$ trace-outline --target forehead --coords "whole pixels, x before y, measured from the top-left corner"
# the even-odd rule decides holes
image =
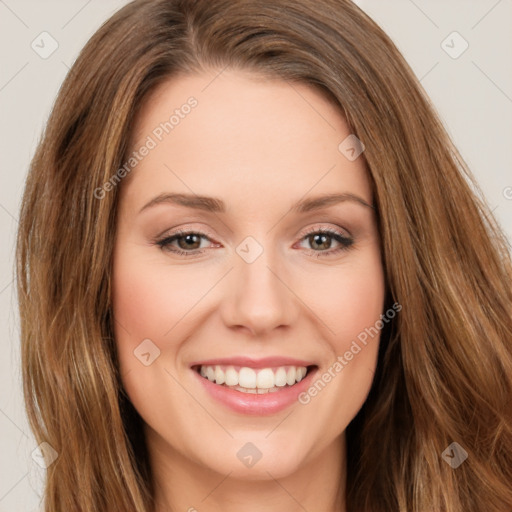
[[[135,122],[129,154],[145,145],[152,147],[131,172],[129,182],[123,184],[127,196],[140,196],[171,191],[223,196],[228,185],[231,200],[246,202],[250,195],[276,199],[289,196],[297,201],[310,190],[315,193],[341,191],[357,192],[371,202],[370,186],[363,158],[350,161],[340,149],[340,145],[350,134],[350,130],[339,110],[322,92],[306,84],[262,77],[246,72],[229,70],[221,72],[216,71],[174,77],[159,85],[142,104]]]

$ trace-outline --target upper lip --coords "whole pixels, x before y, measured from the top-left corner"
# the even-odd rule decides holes
[[[298,366],[303,367],[314,366],[313,362],[288,357],[278,356],[268,357],[257,359],[245,356],[236,356],[234,357],[218,358],[195,362],[190,365],[191,367],[198,366],[213,366],[217,365],[234,366],[257,368],[263,368],[287,366]]]

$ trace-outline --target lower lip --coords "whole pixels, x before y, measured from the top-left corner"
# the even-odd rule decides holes
[[[316,367],[310,370],[304,379],[292,386],[287,386],[275,392],[262,394],[245,393],[229,388],[225,386],[216,384],[203,377],[197,371],[192,370],[200,380],[205,389],[214,399],[230,409],[238,413],[254,415],[269,415],[277,413],[298,402],[298,396],[308,388],[312,379],[318,368]]]

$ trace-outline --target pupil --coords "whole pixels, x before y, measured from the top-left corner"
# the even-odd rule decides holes
[[[320,246],[324,245],[324,247],[321,247],[322,249],[329,249],[328,245],[329,245],[326,241],[329,237],[328,235],[322,234],[315,234],[317,235],[313,235],[313,244],[311,245],[315,245],[319,246],[316,248],[320,248],[320,247]],[[320,242],[317,241],[320,240]]]
[[[182,248],[196,248],[189,245],[196,243],[197,245],[197,239],[194,243],[194,238],[197,238],[197,235],[191,234],[189,234],[182,237],[178,240],[181,247]],[[184,241],[183,243],[181,242]]]

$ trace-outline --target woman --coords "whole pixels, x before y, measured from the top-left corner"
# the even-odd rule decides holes
[[[61,90],[30,171],[23,200],[17,250],[25,401],[34,434],[59,454],[46,470],[45,511],[63,511],[270,510],[448,512],[512,509],[512,318],[511,263],[506,241],[483,201],[470,189],[475,183],[409,68],[390,39],[350,1],[136,0],[119,11],[91,38],[74,65]]]

